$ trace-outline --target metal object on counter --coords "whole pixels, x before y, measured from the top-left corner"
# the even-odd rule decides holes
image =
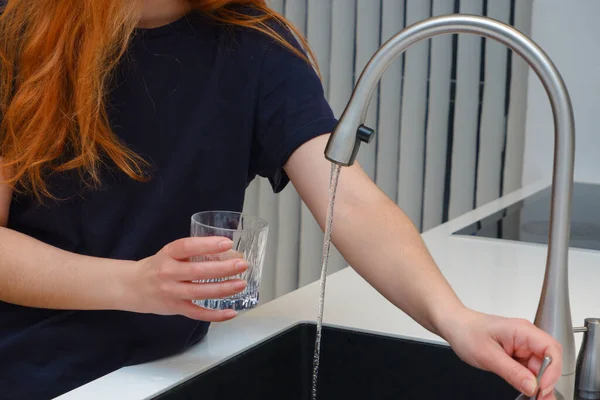
[[[552,357],[547,356],[545,357],[544,357],[543,361],[537,376],[537,381],[538,389],[544,373],[552,361]],[[537,394],[530,398],[534,400],[538,399],[539,390]]]
[[[370,142],[374,136],[374,131],[364,125],[370,100],[381,77],[389,65],[411,45],[438,35],[463,33],[480,35],[504,44],[521,56],[537,74],[549,97],[554,119],[555,135],[549,241],[545,274],[538,308],[535,318],[535,324],[558,340],[563,348],[562,375],[556,387],[557,396],[570,400],[574,398],[576,352],[569,297],[568,280],[568,261],[567,257],[570,231],[571,199],[573,182],[575,135],[573,111],[569,94],[562,78],[554,64],[541,48],[525,35],[507,24],[485,17],[456,14],[429,18],[406,28],[392,37],[374,54],[362,73],[349,102],[327,144],[325,156],[328,160],[342,166],[348,166],[354,163],[361,142]]]
[[[536,400],[538,399],[539,391],[539,386],[543,375],[546,370],[551,363],[552,362],[552,358],[548,356],[546,356],[543,360],[540,369],[536,378],[538,389],[538,393],[531,397],[528,397],[522,394],[518,396],[516,400],[524,400],[528,399],[532,400]]]

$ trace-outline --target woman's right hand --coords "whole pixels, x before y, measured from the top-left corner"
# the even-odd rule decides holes
[[[211,310],[195,305],[192,300],[220,298],[230,296],[243,291],[246,287],[246,282],[238,279],[230,279],[223,282],[207,283],[197,283],[192,281],[208,279],[225,278],[239,274],[248,268],[247,262],[241,259],[230,259],[223,261],[212,261],[194,262],[188,261],[190,257],[223,253],[233,248],[231,240],[221,237],[190,237],[177,240],[167,245],[155,255],[139,261],[135,265],[134,281],[128,286],[133,287],[125,297],[130,299],[132,311],[165,315],[181,315],[198,320],[216,322],[232,319],[238,314],[232,310]]]

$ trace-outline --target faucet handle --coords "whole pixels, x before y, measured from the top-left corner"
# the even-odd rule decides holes
[[[582,399],[600,399],[600,318],[586,318],[584,327],[574,328],[574,332],[583,332],[583,339],[577,359],[575,388],[577,396]]]
[[[540,369],[539,369],[537,377],[536,377],[538,388],[542,377],[547,368],[550,364],[552,362],[552,358],[548,356],[546,356],[543,360]],[[539,392],[530,397],[529,397],[523,394],[521,394],[514,400],[534,400],[538,399]]]
[[[547,368],[550,364],[552,362],[552,358],[548,356],[545,356],[542,363],[537,376],[537,381],[538,389],[542,377]],[[535,396],[530,398],[530,399],[534,400],[538,399],[539,395],[539,393],[538,392]]]

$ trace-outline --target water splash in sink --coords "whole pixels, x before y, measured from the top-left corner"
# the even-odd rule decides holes
[[[323,246],[322,266],[320,280],[320,294],[317,321],[317,328],[314,353],[312,389],[312,400],[317,400],[317,385],[319,365],[323,315],[327,270],[331,241],[331,234],[333,222],[333,215],[335,203],[335,199],[341,168],[342,167],[332,162],[331,169],[329,191],[329,200]]]

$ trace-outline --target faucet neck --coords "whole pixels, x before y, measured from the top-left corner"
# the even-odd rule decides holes
[[[555,142],[549,241],[545,276],[538,309],[535,320],[536,325],[556,338],[563,345],[563,374],[570,377],[575,371],[575,347],[570,308],[568,284],[568,254],[573,177],[575,136],[573,112],[569,95],[563,80],[556,67],[543,50],[525,35],[508,25],[486,17],[456,14],[430,18],[408,27],[391,38],[375,53],[363,71],[346,108],[326,147],[325,157],[338,165],[350,165],[354,163],[361,141],[357,131],[364,124],[371,97],[381,77],[390,64],[411,45],[438,35],[463,33],[480,35],[497,41],[509,47],[523,58],[539,77],[549,97],[554,118],[555,132]]]

